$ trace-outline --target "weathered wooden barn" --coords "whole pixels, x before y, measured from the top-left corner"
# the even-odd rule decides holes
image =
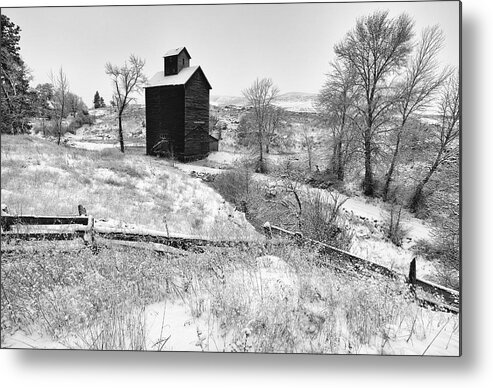
[[[209,133],[209,93],[211,86],[200,66],[190,66],[190,55],[185,47],[180,48],[169,51],[164,55],[164,69],[151,78],[145,90],[146,120],[146,154],[151,155],[169,155],[185,161],[204,158],[210,151],[211,139]]]

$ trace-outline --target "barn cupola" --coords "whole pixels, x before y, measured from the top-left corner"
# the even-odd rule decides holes
[[[189,67],[191,57],[185,47],[179,47],[181,48],[174,49],[167,52],[164,56],[164,75],[166,76],[175,75],[179,73],[183,68]]]

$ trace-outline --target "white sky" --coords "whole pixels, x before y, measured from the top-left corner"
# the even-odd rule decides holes
[[[210,92],[215,95],[240,95],[242,90],[250,85],[256,77],[271,77],[282,93],[294,91],[305,92],[318,92],[323,82],[330,62],[334,57],[333,48],[355,24],[357,18],[378,10],[389,10],[392,17],[406,11],[415,21],[416,32],[429,25],[439,24],[447,37],[441,59],[444,64],[459,66],[459,3],[455,1],[426,2],[259,4],[187,5],[88,7],[3,8],[2,12],[21,28],[21,54],[33,74],[32,86],[49,81],[49,73],[62,66],[69,79],[71,91],[81,96],[90,107],[96,89],[109,102],[112,92],[109,78],[104,71],[105,63],[122,64],[132,52],[146,61],[145,72],[149,78],[163,68],[163,55],[167,50],[181,46],[186,46],[192,58],[191,65],[200,65],[214,89]]]

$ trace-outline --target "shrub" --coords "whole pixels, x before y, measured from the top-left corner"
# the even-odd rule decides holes
[[[456,229],[449,230],[443,227],[436,227],[433,231],[433,241],[429,241],[421,240],[417,242],[413,249],[418,254],[435,264],[437,282],[447,287],[455,289],[459,289],[460,263],[460,236]]]
[[[402,246],[403,240],[407,236],[408,230],[403,226],[401,222],[402,210],[402,206],[400,206],[393,204],[387,217],[384,223],[387,237],[389,238],[391,242],[397,246]]]
[[[69,125],[67,129],[68,132],[75,134],[76,130],[80,128],[84,125],[93,125],[95,121],[95,116],[91,115],[86,111],[78,111],[74,119]]]
[[[343,249],[349,249],[352,241],[352,234],[340,212],[340,210],[346,199],[334,192],[327,192],[323,194],[319,192],[312,194],[301,189],[299,184],[288,179],[275,186],[266,185],[254,181],[251,172],[246,169],[229,171],[218,175],[210,185],[238,210],[245,213],[247,218],[257,229],[262,231],[262,226],[267,222],[285,228],[301,232],[305,237],[330,244]]]
[[[313,187],[323,189],[327,189],[333,186],[337,182],[339,182],[336,175],[328,170],[322,172],[318,171],[311,173],[309,177],[304,181],[308,184]]]
[[[301,231],[306,237],[338,247],[338,248],[348,250],[351,246],[353,234],[348,227],[346,221],[341,214],[340,210],[342,206],[347,199],[343,199],[342,196],[334,192],[328,192],[324,196],[319,190],[314,194],[309,194],[303,205],[302,218],[302,226]]]
[[[248,213],[248,204],[251,196],[252,196],[254,187],[256,186],[251,173],[248,169],[239,169],[237,170],[233,170],[219,174],[210,185],[227,201],[232,204],[238,209],[244,213]]]

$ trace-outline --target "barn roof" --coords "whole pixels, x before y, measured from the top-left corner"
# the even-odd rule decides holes
[[[186,48],[184,47],[180,47],[175,49],[170,50],[165,53],[164,57],[176,56],[177,55],[182,51],[185,50],[186,54],[188,57],[188,59],[191,59],[191,57]]]
[[[200,66],[193,66],[184,68],[176,75],[172,75],[164,76],[164,70],[157,73],[151,78],[146,86],[147,87],[170,86],[185,85],[195,72],[200,70],[209,88],[212,89]]]

